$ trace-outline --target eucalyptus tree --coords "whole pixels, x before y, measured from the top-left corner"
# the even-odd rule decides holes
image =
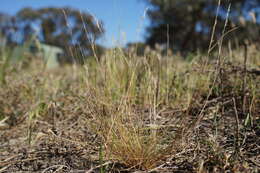
[[[260,43],[260,21],[260,0],[222,0],[219,6],[219,0],[145,0],[150,6],[148,13],[151,23],[147,28],[146,42],[151,46],[155,46],[156,43],[163,44],[169,43],[170,48],[182,51],[194,51],[198,49],[207,50],[211,37],[212,30],[216,16],[218,23],[215,28],[214,41],[218,40],[223,33],[223,27],[224,27],[227,14],[229,15],[226,31],[234,30],[228,34],[230,40],[237,39],[239,43],[248,40],[256,43]],[[231,4],[230,9],[229,4]],[[218,10],[218,15],[216,15]]]
[[[96,40],[101,37],[104,32],[104,29],[101,21],[97,20],[95,17],[90,14],[85,12],[81,12],[78,10],[70,8],[41,8],[39,9],[25,8],[17,13],[16,18],[20,22],[20,26],[23,26],[23,35],[26,40],[26,36],[31,34],[32,30],[31,28],[34,27],[39,38],[44,43],[52,45],[61,47],[66,50],[67,54],[72,56],[80,54],[81,57],[93,55],[95,48]]]

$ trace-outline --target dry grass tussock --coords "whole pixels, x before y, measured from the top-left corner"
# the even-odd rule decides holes
[[[89,59],[84,66],[65,66],[48,72],[36,60],[28,68],[19,69],[20,65],[12,65],[5,67],[4,80],[0,88],[0,172],[15,172],[19,171],[42,172],[54,171],[59,172],[133,172],[137,171],[164,172],[184,171],[191,172],[221,172],[225,171],[238,172],[256,172],[260,169],[259,154],[259,138],[260,134],[259,119],[260,108],[259,97],[259,74],[260,54],[254,48],[248,52],[246,64],[244,62],[244,54],[240,50],[224,53],[220,66],[215,62],[213,54],[209,62],[203,55],[193,55],[191,61],[184,60],[180,57],[165,57],[153,52],[149,52],[143,57],[125,54],[122,50],[118,49],[106,53],[100,61]]]

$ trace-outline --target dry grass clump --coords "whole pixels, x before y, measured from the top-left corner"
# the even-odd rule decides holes
[[[5,68],[5,81],[0,88],[0,124],[6,124],[0,132],[1,145],[0,154],[0,169],[10,169],[18,171],[28,165],[28,169],[41,171],[49,169],[55,164],[64,166],[71,171],[100,169],[100,172],[131,171],[141,170],[163,172],[189,170],[189,171],[206,172],[241,169],[253,171],[258,168],[254,153],[258,151],[259,127],[257,123],[259,119],[259,76],[257,72],[259,61],[256,57],[260,52],[249,53],[246,65],[241,64],[241,58],[236,59],[225,58],[219,67],[214,59],[205,64],[205,57],[201,54],[188,61],[184,60],[179,57],[165,57],[154,52],[149,52],[144,56],[140,57],[125,53],[120,48],[107,53],[99,60],[89,59],[84,66],[67,66],[47,72],[44,67],[32,65],[28,68],[15,70],[12,66]],[[21,142],[27,153],[22,158],[20,144]],[[76,154],[79,158],[75,163],[85,163],[83,164],[71,164]],[[36,155],[41,161],[29,161]],[[243,54],[233,51],[232,56]],[[68,156],[73,150],[73,159]],[[240,163],[249,167],[238,167]],[[17,155],[12,155],[12,149]],[[117,163],[114,167],[111,163]]]
[[[108,53],[98,64],[96,69],[88,70],[95,73],[95,79],[88,80],[88,85],[93,88],[94,97],[88,101],[87,106],[90,111],[91,109],[93,119],[92,123],[96,126],[95,131],[102,137],[108,158],[114,159],[128,166],[148,170],[152,169],[171,157],[178,151],[188,146],[187,144],[183,145],[183,135],[188,135],[190,131],[194,129],[197,121],[196,118],[191,120],[189,115],[198,116],[201,112],[204,117],[214,114],[220,116],[224,110],[227,115],[234,108],[232,100],[236,100],[236,108],[239,112],[243,112],[242,108],[244,103],[244,112],[248,112],[248,116],[252,116],[257,114],[258,106],[256,98],[257,83],[252,76],[246,76],[248,86],[245,94],[242,87],[243,81],[238,77],[240,72],[233,69],[227,64],[221,66],[223,74],[217,81],[213,82],[215,69],[214,63],[209,65],[202,70],[199,62],[201,57],[190,62],[181,61],[176,58],[168,59],[157,54],[148,54],[143,57],[129,57],[119,50],[117,51]],[[169,108],[174,110],[180,114],[172,113],[170,122],[168,118],[164,117],[164,112]],[[207,97],[211,89],[212,91],[208,99]],[[86,69],[91,68],[86,64]],[[244,95],[248,95],[244,98],[240,98]]]
[[[125,102],[127,100],[123,100],[118,106],[106,104],[102,102],[94,107],[87,107],[93,111],[93,116],[92,127],[94,126],[95,131],[101,136],[104,142],[104,147],[106,152],[106,156],[111,159],[118,161],[130,167],[134,168],[138,168],[144,170],[148,170],[154,167],[163,162],[166,158],[170,157],[177,145],[177,142],[173,142],[175,132],[170,136],[161,129],[155,117],[154,112],[141,114],[143,112],[138,112],[133,106]],[[96,106],[100,107],[97,110]]]

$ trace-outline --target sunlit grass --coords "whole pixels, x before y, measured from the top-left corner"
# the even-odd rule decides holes
[[[207,101],[207,95],[212,87],[212,93],[209,98],[213,100],[222,97],[235,97],[240,108],[243,103],[241,98],[242,94],[243,76],[238,73],[232,74],[223,73],[223,89],[220,82],[213,83],[216,67],[214,60],[206,65],[202,63],[205,57],[201,54],[192,59],[186,61],[177,56],[166,57],[152,51],[142,56],[130,56],[121,49],[116,49],[106,53],[99,61],[89,58],[83,66],[64,66],[57,69],[47,70],[37,60],[28,67],[5,73],[5,85],[1,85],[0,92],[1,96],[0,107],[1,119],[10,116],[13,121],[11,125],[18,123],[25,115],[28,126],[27,138],[30,144],[37,135],[33,133],[37,128],[36,121],[40,119],[47,121],[56,115],[55,111],[60,111],[59,116],[69,117],[74,116],[86,116],[82,123],[98,135],[101,141],[101,145],[104,150],[106,160],[112,160],[120,162],[130,168],[136,168],[144,170],[151,170],[164,162],[189,145],[184,141],[188,139],[187,133],[193,128],[193,121],[185,120],[188,115],[197,116]],[[257,82],[253,77],[247,76],[247,102],[245,106],[251,117],[255,116],[259,105],[257,101],[259,97]],[[256,68],[260,62],[254,52],[247,64],[248,68]],[[241,58],[226,59],[234,64],[241,65]],[[169,115],[168,119],[162,114],[166,110],[178,112],[178,116],[173,113]],[[230,66],[223,65],[224,70],[232,70]],[[214,106],[214,111],[221,111],[217,107],[220,103]],[[233,52],[233,55],[239,57],[239,52]],[[6,67],[5,71],[12,67]]]

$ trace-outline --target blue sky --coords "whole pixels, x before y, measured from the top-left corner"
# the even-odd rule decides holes
[[[0,0],[0,12],[4,12],[10,14],[14,14],[22,8],[25,7],[29,7],[36,8],[52,6],[59,7],[63,7],[68,6],[88,12],[92,14],[98,19],[103,21],[106,32],[103,38],[98,41],[105,46],[110,47],[117,45],[123,45],[128,42],[141,41],[144,39],[145,27],[149,22],[148,18],[143,18],[145,11],[147,7],[143,0]]]

